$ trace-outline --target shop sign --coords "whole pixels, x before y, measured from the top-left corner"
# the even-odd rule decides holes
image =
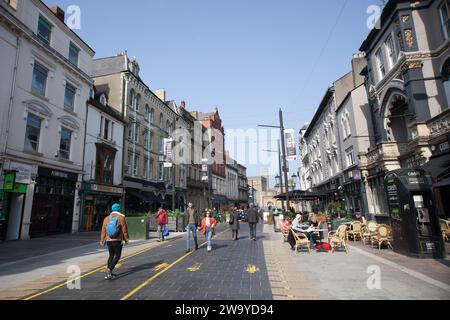
[[[15,186],[14,190],[12,191],[13,193],[26,194],[28,186],[27,184],[20,183],[16,183]]]
[[[41,167],[39,167],[38,171],[38,175],[52,178],[63,179],[73,181],[78,181],[78,174],[55,170],[47,168]]]
[[[123,193],[123,189],[121,188],[110,186],[106,186],[94,184],[92,184],[91,187],[91,191],[98,192],[108,193],[121,194]]]
[[[15,179],[15,173],[11,172],[9,173],[5,173],[4,177],[3,188],[6,191],[11,191],[14,189]]]
[[[31,165],[21,164],[22,163],[11,162],[10,166],[10,170],[16,172],[15,182],[18,183],[29,184],[31,183],[32,167]]]

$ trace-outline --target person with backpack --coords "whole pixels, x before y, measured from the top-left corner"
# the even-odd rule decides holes
[[[113,271],[115,268],[121,257],[123,246],[123,242],[128,245],[129,237],[125,217],[126,216],[119,212],[121,208],[120,204],[114,204],[112,207],[112,211],[110,215],[104,219],[102,228],[100,244],[103,246],[107,244],[109,253],[109,257],[108,259],[105,280],[112,280],[114,276]]]
[[[158,235],[158,242],[164,242],[165,235],[164,235],[166,227],[167,227],[168,223],[168,212],[161,208],[160,207],[156,215],[156,220],[158,225],[157,229]]]
[[[212,251],[212,239],[214,232],[215,229],[217,225],[217,221],[214,217],[213,219],[211,212],[207,209],[205,218],[201,221],[201,225],[200,229],[205,236],[207,241],[207,251],[210,252]]]
[[[232,237],[234,241],[237,241],[238,239],[238,233],[240,229],[239,220],[239,213],[236,207],[234,210],[232,214],[230,216],[230,224],[232,232]]]

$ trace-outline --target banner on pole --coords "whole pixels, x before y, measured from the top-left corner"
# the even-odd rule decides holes
[[[172,147],[173,139],[171,138],[165,138],[163,144],[164,142],[164,168],[170,168],[173,166]]]
[[[297,160],[296,146],[295,139],[295,133],[294,129],[288,129],[286,130],[285,131],[286,151],[286,160],[289,161],[293,161]]]

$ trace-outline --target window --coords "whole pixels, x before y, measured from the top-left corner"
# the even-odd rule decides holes
[[[134,157],[133,166],[133,176],[138,176],[139,164],[139,156],[135,155]]]
[[[66,83],[65,91],[65,95],[64,104],[65,109],[72,111],[74,110],[75,98],[76,92],[76,88],[68,83]]]
[[[41,16],[39,16],[38,26],[37,35],[39,39],[43,42],[48,45],[50,45],[51,36],[51,32],[52,26],[46,19]]]
[[[150,120],[150,109],[148,105],[146,105],[145,108],[145,119],[148,123]]]
[[[346,150],[347,167],[349,167],[355,164],[354,162],[353,147],[350,148]]]
[[[140,139],[139,141],[139,137],[140,129],[139,124],[135,124],[134,137],[134,141],[137,143],[139,143]]]
[[[163,116],[162,112],[160,116],[159,127],[161,129],[163,129]]]
[[[164,169],[163,164],[161,161],[159,164],[159,180],[162,181],[164,180]]]
[[[164,139],[165,138],[161,137],[160,138],[159,153],[163,154],[164,152]]]
[[[104,132],[103,137],[106,141],[107,140],[110,138],[109,135],[109,130],[111,121],[107,119],[105,119],[104,124],[104,128],[103,132]]]
[[[34,65],[32,84],[32,92],[41,96],[45,96],[46,89],[46,85],[48,73],[48,70],[41,65],[35,62]]]
[[[66,128],[62,127],[61,130],[61,134],[60,147],[59,154],[62,159],[69,160],[70,158],[71,138],[72,132]]]
[[[389,65],[389,69],[393,69],[392,68],[395,64],[397,62],[398,56],[392,36],[389,36],[385,43],[386,49],[388,56]]]
[[[376,61],[379,73],[379,80],[382,80],[386,74],[384,61],[381,48],[380,50],[379,48],[376,53]]]
[[[130,174],[131,174],[132,170],[133,154],[134,153],[128,153],[127,166],[127,173]]]
[[[78,66],[79,55],[80,49],[77,47],[71,42],[69,48],[69,60],[73,65]]]
[[[5,0],[7,4],[9,4],[13,9],[17,9],[17,0]]]
[[[135,101],[135,105],[136,111],[139,111],[140,110],[141,96],[138,94],[136,97]]]
[[[145,178],[149,178],[150,176],[149,177],[149,172],[150,160],[147,158],[145,158],[144,163],[144,176]]]
[[[154,115],[155,113],[153,107],[150,112],[149,122],[152,124],[154,124]]]
[[[347,137],[350,137],[351,135],[350,121],[350,117],[348,113],[346,113],[346,125]]]
[[[129,106],[133,109],[134,109],[135,105],[135,92],[132,88],[130,92]]]
[[[445,1],[444,1],[440,8],[440,12],[441,22],[444,34],[444,38],[447,39],[450,37],[450,4],[448,0],[447,0]]]
[[[27,118],[27,122],[25,140],[25,149],[33,151],[38,152],[39,148],[40,131],[41,127],[41,122],[42,122],[40,118],[34,115],[29,113]]]

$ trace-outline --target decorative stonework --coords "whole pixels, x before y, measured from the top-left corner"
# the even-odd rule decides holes
[[[408,48],[413,48],[414,46],[414,41],[413,30],[411,29],[405,29],[404,34],[405,32],[406,45],[407,43]]]
[[[423,66],[423,61],[407,61],[406,63],[402,65],[401,70],[402,73],[404,73],[411,69],[421,69]]]
[[[449,131],[450,131],[450,113],[447,113],[447,114],[429,123],[428,125],[430,132],[430,136],[435,136],[443,134]]]
[[[402,16],[402,22],[405,23],[408,21],[409,21],[410,17],[409,15],[406,15]]]

